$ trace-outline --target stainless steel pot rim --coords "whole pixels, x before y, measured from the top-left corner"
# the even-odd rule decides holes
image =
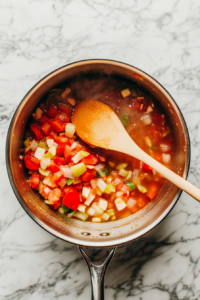
[[[51,72],[44,77],[35,84],[27,93],[19,104],[12,118],[7,135],[6,146],[6,165],[9,178],[11,185],[18,200],[22,206],[32,219],[39,225],[48,232],[57,237],[65,241],[75,244],[83,246],[94,247],[105,247],[118,245],[123,244],[132,240],[136,239],[141,236],[145,234],[157,226],[169,213],[177,202],[182,192],[179,188],[175,197],[172,202],[168,207],[156,220],[146,227],[135,234],[130,234],[121,238],[111,240],[107,241],[91,241],[82,240],[78,238],[76,239],[62,234],[51,228],[47,225],[41,221],[30,211],[29,211],[18,192],[18,191],[12,178],[12,173],[10,167],[9,157],[8,153],[9,145],[9,140],[11,132],[12,126],[14,120],[18,110],[26,98],[34,89],[40,83],[49,76],[63,69],[74,67],[78,64],[83,62],[91,64],[95,63],[100,64],[102,63],[107,64],[114,63],[124,68],[125,67],[132,70],[135,69],[144,74],[148,77],[152,78],[171,98],[175,104],[182,118],[184,124],[188,142],[187,147],[187,158],[186,179],[189,171],[190,161],[190,141],[188,129],[185,120],[179,107],[176,102],[173,98],[168,92],[158,81],[148,74],[136,67],[130,65],[126,63],[119,62],[114,60],[102,59],[92,59],[88,60],[82,60],[70,63],[59,68]]]

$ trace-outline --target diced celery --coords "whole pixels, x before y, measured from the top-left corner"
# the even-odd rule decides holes
[[[24,142],[24,146],[27,147],[29,145],[30,141],[30,139],[28,137]]]
[[[54,156],[52,153],[48,152],[45,154],[44,154],[43,158],[48,158],[52,159]]]
[[[38,145],[38,147],[43,148],[46,150],[47,148],[47,146],[45,142],[40,142]]]
[[[106,175],[109,175],[109,173],[108,169],[103,169],[105,170],[100,170],[96,173],[97,177],[102,177]]]
[[[137,91],[134,89],[132,89],[131,92],[132,97],[137,97]]]
[[[110,183],[108,183],[105,190],[103,191],[108,194],[109,194],[116,191],[116,188],[114,184]]]
[[[135,186],[132,181],[128,181],[130,182],[126,182],[126,184],[131,192],[133,190],[135,189]]]
[[[128,97],[131,93],[129,89],[130,88],[125,88],[127,89],[121,90],[121,95],[122,93],[123,98]]]
[[[83,212],[77,211],[73,214],[73,217],[75,217],[83,221],[84,221],[90,216],[88,214]]]
[[[48,176],[50,174],[50,170],[44,170],[41,168],[39,168],[39,173],[44,176]]]
[[[121,116],[123,117],[121,119],[122,123],[124,126],[126,128],[128,124],[128,116],[129,115],[125,114]]]
[[[123,169],[125,169],[128,165],[128,163],[121,163],[116,166],[116,167],[118,170]]]
[[[70,211],[70,208],[69,208],[66,206],[62,204],[62,208],[64,212],[65,213]],[[71,210],[71,212],[72,211],[74,210]]]
[[[128,175],[128,171],[124,170],[125,169],[120,169],[119,171],[119,175],[123,176],[121,177],[126,177]]]
[[[111,216],[115,215],[114,209],[110,209],[105,212],[107,213]]]
[[[71,167],[71,170],[74,176],[77,177],[81,176],[84,172],[86,172],[87,169],[84,163],[82,162],[78,164]]]
[[[147,189],[143,186],[139,184],[138,183],[137,188],[138,188],[140,192],[145,193],[147,192]]]
[[[70,178],[67,179],[67,184],[68,186],[72,184],[74,180]]]

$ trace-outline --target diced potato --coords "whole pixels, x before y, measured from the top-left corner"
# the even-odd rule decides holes
[[[49,150],[50,153],[55,156],[56,154],[56,147],[54,145],[50,147]]]
[[[93,216],[95,215],[95,209],[93,207],[89,207],[86,212],[87,212],[88,215]]]
[[[52,139],[47,139],[46,141],[49,148],[54,145],[54,140]]]
[[[79,204],[78,209],[77,210],[81,212],[85,212],[86,208],[87,207],[83,204]]]
[[[119,211],[123,210],[126,206],[126,203],[120,198],[118,198],[114,201],[117,209]]]
[[[108,205],[108,201],[102,198],[100,198],[98,205],[99,207],[105,211],[106,210]]]
[[[127,89],[121,90],[121,95],[122,93],[123,98],[128,97],[131,93],[129,89],[130,88],[125,88]]]
[[[45,152],[45,149],[38,147],[36,150],[35,154],[33,155],[40,160],[41,160]]]
[[[91,189],[86,187],[83,187],[82,190],[82,196],[83,196],[87,199],[90,193]]]
[[[126,180],[128,180],[132,179],[133,172],[132,171],[128,171],[128,176],[127,174]]]
[[[76,211],[73,215],[73,217],[75,217],[83,221],[85,221],[88,217],[89,215],[86,213],[78,211]]]
[[[105,214],[104,212],[101,216],[101,219],[105,221],[109,221],[108,220],[110,217],[110,215],[105,212]]]
[[[102,215],[104,211],[99,207],[97,203],[93,203],[92,206],[93,207],[95,211],[95,215],[97,216]]]
[[[84,204],[88,206],[91,204],[95,197],[95,195],[91,193],[90,193],[87,199]]]
[[[96,223],[101,222],[101,219],[97,217],[93,217],[92,220],[92,222],[98,222]]]

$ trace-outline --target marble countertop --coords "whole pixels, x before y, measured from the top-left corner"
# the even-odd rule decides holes
[[[145,71],[157,79],[172,95],[180,107],[188,125],[191,141],[191,165],[188,180],[200,188],[200,44],[200,2],[193,0],[170,0],[166,1],[154,0],[115,0],[72,0],[31,0],[27,1],[1,0],[0,5],[0,176],[0,202],[0,299],[13,300],[70,299],[90,300],[90,279],[88,270],[78,251],[77,247],[54,237],[46,232],[31,220],[19,204],[11,188],[7,175],[5,161],[5,144],[7,131],[12,114],[27,91],[41,78],[58,67],[77,60],[93,58],[104,58],[117,60],[131,64]],[[121,246],[117,251],[109,267],[105,280],[105,299],[117,299],[138,300],[200,299],[200,204],[183,192],[178,203],[166,219],[140,242]],[[105,257],[106,250],[96,250],[97,257]]]

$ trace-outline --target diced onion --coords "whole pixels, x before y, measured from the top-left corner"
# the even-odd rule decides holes
[[[75,179],[74,178],[74,177],[70,168],[71,167],[61,165],[60,168],[60,170],[64,173],[64,177],[67,178]]]
[[[140,161],[140,169],[144,168],[143,167],[143,163],[144,162]]]
[[[99,207],[97,203],[93,203],[92,206],[93,207],[95,211],[95,215],[98,216],[103,214],[101,213],[105,212]]]
[[[79,205],[77,209],[77,210],[81,212],[85,212],[86,208],[87,207],[83,204],[79,204]]]
[[[36,150],[35,154],[33,155],[40,160],[41,160],[45,152],[45,149],[38,147]]]
[[[91,189],[86,187],[83,187],[82,192],[82,196],[83,196],[87,199],[90,193]]]
[[[95,215],[95,211],[93,207],[89,207],[87,210],[87,214],[91,216],[94,216]]]
[[[45,170],[49,165],[50,167],[51,162],[50,158],[42,158],[40,162],[40,165],[43,170]]]
[[[136,205],[137,201],[131,198],[130,197],[127,203],[127,207],[130,209],[131,209]]]
[[[48,176],[50,174],[50,170],[44,170],[40,168],[39,169],[39,173],[44,176]],[[45,183],[45,182],[44,181],[44,183]]]
[[[133,175],[132,179],[135,180],[138,178],[139,171],[140,170],[136,169],[133,171]]]
[[[48,139],[46,140],[48,147],[50,147],[54,145],[54,140],[52,139]]]
[[[102,198],[100,198],[98,205],[99,207],[105,211],[106,210],[108,205],[108,201]]]
[[[148,114],[144,114],[141,118],[141,119],[145,125],[148,125],[152,123],[152,119],[150,115]]]
[[[169,144],[160,144],[160,148],[162,152],[167,152],[171,151],[171,145]]]
[[[83,152],[82,150],[78,152],[72,159],[72,160],[75,164],[79,162],[82,158],[86,157],[90,154],[88,152],[84,151]]]
[[[101,222],[101,219],[97,217],[93,217],[92,220],[92,222],[96,222],[97,223]]]
[[[86,168],[89,169],[94,169],[96,167],[91,165],[86,165]]]
[[[96,189],[97,185],[97,181],[99,180],[95,179],[91,179],[90,183],[93,189]]]
[[[126,206],[126,204],[121,198],[117,198],[115,201],[115,205],[118,211],[119,211],[123,210]]]
[[[132,171],[128,171],[128,176],[127,174],[126,180],[130,180],[132,177],[132,173],[133,175]]]
[[[150,106],[149,105],[146,112],[149,113],[153,111],[153,108]]]
[[[50,153],[55,156],[56,154],[56,147],[54,145],[50,147],[49,150]]]
[[[47,195],[50,191],[51,193],[51,188],[50,190],[47,186],[44,190],[44,191]]]
[[[98,171],[105,169],[105,165],[103,164],[96,164],[98,165],[94,166],[95,170]]]
[[[162,155],[162,159],[164,163],[168,164],[171,160],[171,156],[172,155],[168,154],[163,153]]]
[[[88,218],[88,214],[83,212],[77,211],[73,214],[73,217],[77,218],[83,221],[84,221]]]
[[[91,204],[95,197],[95,195],[90,192],[90,193],[87,199],[84,204],[88,206]]]
[[[98,179],[97,186],[99,187],[102,192],[104,192],[104,190],[105,190],[107,185],[102,179]]]
[[[105,214],[104,212],[101,216],[101,219],[105,221],[109,221],[108,220],[110,217],[110,215],[105,212]]]
[[[35,151],[37,149],[38,145],[38,143],[34,140],[33,139],[30,145],[30,149],[33,151]]]
[[[124,193],[120,191],[116,193],[117,198],[118,197],[121,197],[123,194]]]
[[[71,145],[71,149],[72,151],[75,147],[76,149],[76,146],[79,144],[76,142],[75,142]]]
[[[71,123],[67,123],[65,127],[65,135],[70,138],[73,137],[73,136],[75,132],[75,125]]]
[[[146,136],[145,138],[145,142],[148,147],[152,147],[152,143],[149,137]]]

